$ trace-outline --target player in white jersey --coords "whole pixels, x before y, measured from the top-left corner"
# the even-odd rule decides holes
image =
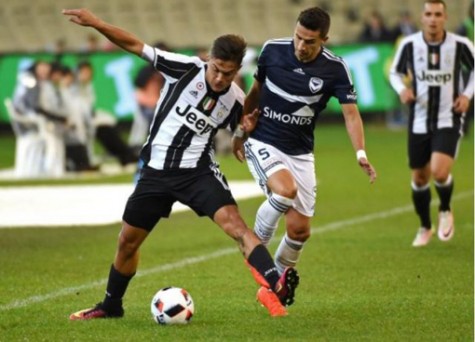
[[[412,171],[412,198],[416,212],[420,219],[420,227],[413,242],[414,247],[428,245],[433,233],[430,212],[431,191],[429,182],[432,176],[440,200],[438,230],[438,236],[441,241],[449,241],[454,233],[454,219],[450,204],[454,183],[451,173],[462,133],[463,121],[474,91],[473,74],[474,65],[473,44],[468,39],[446,31],[445,26],[447,18],[446,4],[441,0],[425,0],[422,15],[422,30],[403,39],[398,47],[390,72],[390,83],[398,94],[402,103],[410,106],[408,142],[409,165]],[[462,71],[471,72],[468,82],[463,84]]]
[[[253,85],[245,100],[244,113],[260,112],[257,124],[244,145],[245,137],[242,131],[249,131],[254,127],[248,127],[236,132],[233,142],[233,150],[237,158],[242,161],[245,154],[250,171],[267,196],[257,212],[254,231],[264,244],[268,244],[276,229],[281,216],[285,214],[286,224],[286,232],[275,254],[275,263],[281,273],[285,272],[286,267],[295,266],[300,256],[304,244],[310,235],[310,225],[314,210],[316,191],[316,182],[313,151],[314,143],[313,135],[317,116],[325,107],[330,98],[334,96],[339,100],[352,144],[357,154],[357,163],[369,176],[372,183],[376,177],[376,172],[366,157],[363,125],[356,103],[356,96],[349,71],[344,61],[322,45],[326,42],[330,23],[329,14],[317,7],[302,11],[298,18],[293,38],[271,40],[265,44],[260,55]]]
[[[161,218],[169,216],[173,203],[179,201],[189,206],[199,215],[209,217],[237,242],[255,279],[262,286],[258,293],[258,299],[268,310],[272,316],[282,316],[288,314],[283,304],[293,299],[294,288],[298,282],[297,271],[289,267],[284,276],[280,276],[267,249],[247,226],[241,217],[224,175],[220,171],[213,157],[212,140],[218,129],[236,126],[241,115],[244,93],[233,81],[241,65],[246,49],[246,43],[242,37],[234,35],[222,35],[215,40],[211,49],[209,62],[205,63],[196,57],[190,57],[163,51],[145,44],[133,35],[101,20],[85,9],[63,11],[73,23],[94,28],[118,46],[149,61],[164,77],[166,81],[156,108],[149,135],[141,153],[141,158],[144,163],[136,188],[128,200],[123,215],[123,221],[114,262],[111,266],[104,300],[93,308],[79,311],[70,316],[70,320],[82,320],[111,317],[122,317],[124,313],[122,301],[130,280],[136,273],[139,257],[139,247]],[[245,116],[244,122],[253,121],[252,116]]]

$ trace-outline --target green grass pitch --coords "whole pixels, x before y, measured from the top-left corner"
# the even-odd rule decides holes
[[[419,224],[410,201],[410,182],[406,159],[406,133],[371,125],[366,128],[367,154],[379,173],[377,182],[371,186],[358,166],[343,125],[321,125],[316,132],[316,164],[318,184],[316,215],[312,221],[313,235],[306,245],[298,267],[301,277],[295,303],[285,318],[272,318],[255,301],[257,286],[248,272],[234,242],[223,234],[209,219],[196,217],[194,213],[188,212],[172,215],[171,219],[162,221],[143,245],[138,275],[131,283],[124,301],[126,313],[123,319],[71,322],[67,319],[71,312],[91,306],[102,299],[108,270],[114,254],[119,225],[93,227],[38,229],[0,229],[0,341],[139,341],[152,340],[177,341],[474,341],[474,146],[472,134],[463,139],[454,171],[455,189],[453,204],[457,230],[452,241],[443,243],[434,238],[428,247],[417,249],[410,247]],[[183,326],[158,326],[152,320],[149,307],[152,296],[159,288],[172,285],[187,288],[195,302],[195,315],[190,325]],[[229,179],[251,179],[246,167],[229,157],[221,159],[222,169]],[[250,226],[261,198],[239,201],[240,210]],[[437,196],[433,187],[432,217],[436,224]],[[5,159],[11,158],[2,152],[2,166],[9,166]],[[274,241],[269,248],[274,251],[278,242]],[[283,233],[282,221],[277,235]]]

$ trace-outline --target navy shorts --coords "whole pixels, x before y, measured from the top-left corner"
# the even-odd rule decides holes
[[[190,207],[200,216],[209,216],[212,220],[217,210],[226,205],[236,205],[224,175],[216,167],[193,169],[165,170],[156,170],[146,166],[141,170],[141,174],[135,189],[127,201],[122,220],[133,226],[151,231],[158,222],[160,218],[169,216],[173,204],[178,201]]]
[[[439,129],[434,132],[426,134],[419,134],[409,133],[408,138],[408,145],[409,165],[411,169],[419,169],[424,167],[429,163],[433,152],[438,152],[443,153],[455,158],[457,153],[459,143],[461,136],[459,129],[447,128]]]

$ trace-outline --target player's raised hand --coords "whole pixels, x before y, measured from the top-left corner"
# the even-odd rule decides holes
[[[374,168],[369,162],[366,158],[362,157],[358,159],[358,162],[360,166],[367,175],[369,176],[371,185],[376,180],[377,176],[376,170]]]
[[[63,9],[61,14],[65,15],[70,16],[69,20],[79,25],[84,26],[96,27],[97,25],[100,21],[101,20],[89,11],[90,10],[84,9]]]

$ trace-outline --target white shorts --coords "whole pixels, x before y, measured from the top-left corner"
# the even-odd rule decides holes
[[[293,175],[298,187],[297,196],[293,203],[293,208],[305,216],[312,217],[314,214],[316,195],[316,181],[314,160],[314,156],[312,153],[300,155],[288,155],[268,144],[263,143],[250,137],[244,144],[245,150],[245,154],[249,170],[260,187],[268,197],[272,194],[270,190],[267,186],[267,181],[270,176],[279,170],[286,169]]]

